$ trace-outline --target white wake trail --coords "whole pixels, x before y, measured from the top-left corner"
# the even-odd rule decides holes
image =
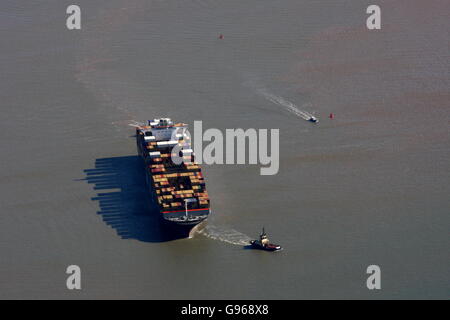
[[[235,245],[243,246],[248,245],[251,238],[244,234],[240,232],[233,229],[224,227],[220,227],[209,224],[202,229],[197,232],[204,236],[214,240],[218,240],[224,242]]]
[[[129,120],[129,121],[128,125],[132,127],[140,127],[145,125],[145,123],[136,121],[134,120]]]
[[[258,92],[268,100],[278,105],[283,107],[288,111],[295,115],[304,119],[305,120],[309,120],[312,116],[313,118],[313,114],[306,112],[308,111],[301,110],[293,103],[279,96],[277,96],[266,91],[262,89],[258,89]],[[312,106],[309,104],[304,104],[303,107]]]

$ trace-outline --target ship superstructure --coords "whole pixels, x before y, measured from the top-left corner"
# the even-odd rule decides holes
[[[190,137],[186,133],[187,125],[183,123],[174,124],[170,118],[161,118],[148,121],[148,125],[136,127],[136,134],[138,154],[143,158],[145,164],[147,184],[152,195],[152,199],[156,204],[164,220],[173,224],[185,226],[194,226],[207,218],[210,212],[210,200],[205,187],[205,182],[199,165],[195,161],[195,156],[191,146]]]

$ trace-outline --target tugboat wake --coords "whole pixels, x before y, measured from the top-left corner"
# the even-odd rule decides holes
[[[220,227],[209,224],[204,228],[198,231],[198,233],[210,239],[217,240],[231,244],[241,246],[247,245],[251,239],[250,237],[240,232],[230,228]]]
[[[277,105],[284,107],[286,110],[295,115],[303,119],[317,124],[318,120],[313,114],[306,112],[308,111],[301,110],[293,103],[279,96],[269,93],[266,91],[262,89],[258,89],[258,92],[268,100],[272,102]],[[310,104],[306,104],[303,106],[310,106]]]

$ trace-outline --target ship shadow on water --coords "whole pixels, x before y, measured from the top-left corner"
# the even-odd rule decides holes
[[[95,168],[83,170],[86,176],[85,180],[90,184],[94,184],[94,189],[100,192],[91,200],[99,202],[100,211],[97,212],[102,218],[105,223],[115,229],[120,237],[124,239],[134,239],[146,242],[164,242],[188,237],[188,232],[185,230],[175,229],[165,224],[160,217],[158,209],[151,201],[151,192],[145,181],[145,172],[142,160],[139,156],[125,156],[123,157],[103,158],[95,160]]]

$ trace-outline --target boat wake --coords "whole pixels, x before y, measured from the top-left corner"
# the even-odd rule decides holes
[[[257,89],[258,93],[260,94],[268,100],[284,108],[291,113],[305,120],[310,121],[310,119],[314,117],[314,115],[306,111],[302,110],[301,110],[293,103],[279,96],[270,93],[263,89]],[[306,103],[301,107],[303,108],[307,107],[311,108],[311,103]]]
[[[235,245],[243,246],[248,245],[251,238],[244,234],[235,230],[230,228],[220,227],[209,224],[202,229],[197,231],[197,233],[211,239],[220,241]]]
[[[136,121],[134,120],[129,120],[128,126],[135,127],[140,127],[145,125],[145,123]]]

